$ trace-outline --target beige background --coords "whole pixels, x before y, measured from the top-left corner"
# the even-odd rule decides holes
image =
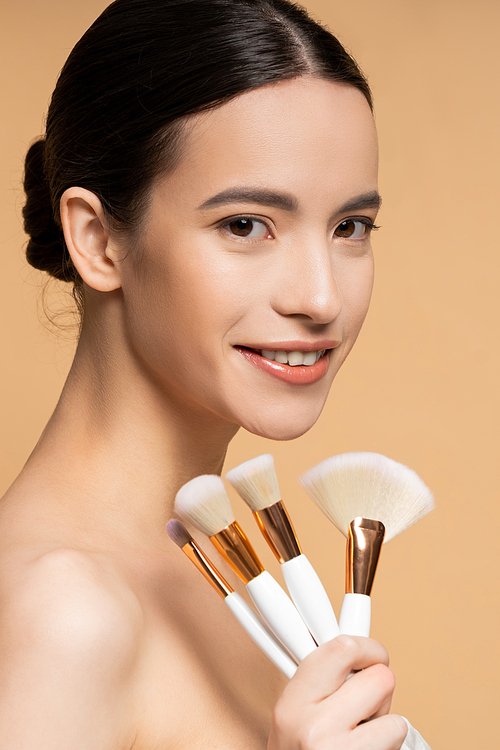
[[[338,609],[342,598],[344,541],[312,505],[294,480],[301,472],[331,454],[351,450],[370,450],[384,453],[413,467],[434,490],[438,510],[385,547],[374,591],[373,634],[388,646],[399,681],[394,709],[407,715],[435,749],[497,748],[497,696],[499,681],[499,559],[498,446],[499,398],[498,295],[500,263],[498,200],[500,108],[498,99],[500,10],[498,0],[348,0],[342,3],[308,0],[305,4],[348,45],[368,75],[374,91],[381,144],[382,229],[376,236],[377,280],[371,312],[358,344],[337,380],[324,413],[311,433],[292,443],[275,444],[241,433],[230,448],[227,467],[266,450],[275,453],[282,489],[307,552],[323,578]],[[2,263],[0,303],[1,419],[0,494],[14,478],[53,408],[71,358],[71,335],[51,335],[36,316],[42,278],[23,263],[24,238],[20,223],[22,159],[29,141],[39,133],[55,78],[70,48],[105,5],[102,0],[68,4],[67,0],[2,0],[1,43],[2,99],[0,244]],[[245,507],[238,513],[259,546]],[[61,305],[55,294],[50,304]]]

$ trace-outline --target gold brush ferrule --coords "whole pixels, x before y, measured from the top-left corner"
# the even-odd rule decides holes
[[[234,591],[224,578],[211,562],[195,541],[191,538],[190,542],[186,543],[181,549],[204,576],[221,597],[225,598]]]
[[[346,564],[346,593],[354,593],[370,595],[385,534],[385,525],[380,521],[358,517],[350,523],[348,530]]]
[[[254,516],[263,535],[279,562],[282,563],[297,557],[302,553],[292,522],[282,501],[281,500],[268,507],[258,511],[254,511]]]
[[[262,573],[264,569],[251,544],[238,523],[235,521],[216,534],[210,537],[210,539],[219,553],[226,561],[234,571],[245,584]]]

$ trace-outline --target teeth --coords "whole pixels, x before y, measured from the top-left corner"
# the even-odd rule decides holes
[[[293,351],[288,354],[288,365],[295,366],[304,364],[304,354],[299,351]]]
[[[283,350],[274,351],[270,350],[262,350],[261,355],[267,359],[283,364],[288,364],[291,366],[305,365],[310,366],[316,363],[324,354],[325,350],[305,352],[297,351],[287,352]]]

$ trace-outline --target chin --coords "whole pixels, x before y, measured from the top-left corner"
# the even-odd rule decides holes
[[[280,426],[275,428],[263,429],[249,429],[248,431],[260,437],[276,441],[290,441],[299,438],[309,430],[313,425],[314,423],[301,430],[298,430],[290,425],[290,428]]]
[[[322,411],[323,405],[316,411],[310,408],[306,414],[301,414],[299,410],[295,411],[288,409],[286,414],[280,414],[277,409],[274,413],[270,412],[264,416],[256,415],[250,420],[240,420],[240,426],[247,431],[260,437],[278,441],[289,441],[300,437],[310,430],[317,421]]]

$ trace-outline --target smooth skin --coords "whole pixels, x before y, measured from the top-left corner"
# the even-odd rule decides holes
[[[308,430],[318,418],[335,375],[355,341],[368,307],[374,273],[369,228],[377,216],[377,147],[373,118],[363,96],[351,87],[306,77],[251,91],[214,110],[187,119],[180,158],[175,169],[155,182],[141,226],[129,237],[111,230],[96,195],[76,186],[66,190],[60,205],[67,246],[85,283],[85,317],[74,363],[56,410],[22,472],[0,504],[0,623],[1,627],[0,720],[2,750],[264,750],[398,750],[407,732],[403,719],[388,714],[395,681],[383,646],[369,639],[340,637],[316,650],[302,664],[289,684],[255,647],[205,581],[164,532],[178,487],[196,475],[221,472],[227,445],[240,426],[271,439],[293,439]],[[310,346],[333,341],[324,376],[309,385],[286,383],[254,364],[243,352],[289,342]],[[211,548],[210,554],[239,593],[241,586]]]

